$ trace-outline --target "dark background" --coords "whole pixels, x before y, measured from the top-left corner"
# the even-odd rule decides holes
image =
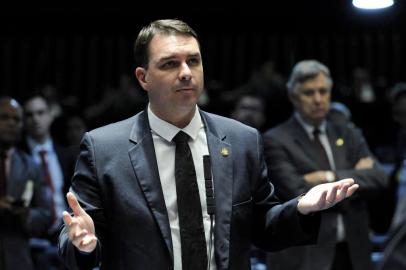
[[[130,4],[116,3],[93,3],[68,2],[56,5],[12,4],[0,6],[0,90],[2,94],[10,95],[22,100],[31,93],[47,84],[53,85],[57,90],[58,98],[63,100],[70,96],[77,96],[79,109],[98,104],[109,90],[120,88],[120,79],[125,75],[132,78],[133,63],[132,46],[136,35],[142,26],[153,20],[161,18],[177,18],[187,21],[200,35],[205,69],[206,85],[209,95],[217,104],[210,106],[213,111],[226,115],[232,106],[232,99],[218,99],[220,93],[229,92],[248,83],[264,64],[271,63],[275,73],[285,80],[295,62],[303,59],[314,58],[330,66],[335,83],[333,99],[345,102],[351,109],[357,124],[373,133],[389,127],[390,111],[385,101],[387,89],[399,81],[406,81],[405,33],[406,19],[406,1],[397,1],[395,5],[382,11],[361,11],[354,8],[349,0],[299,1],[286,0],[282,1],[246,1],[239,4],[223,2],[190,1],[185,3],[173,1],[165,4],[151,1]],[[376,89],[378,100],[372,107],[356,103],[352,97],[353,69],[360,66],[370,72],[370,78]],[[291,110],[288,103],[277,97],[267,99],[269,127],[287,118]],[[383,132],[381,137],[369,135],[372,144],[386,143],[391,138]],[[373,124],[369,121],[372,117],[377,120]]]

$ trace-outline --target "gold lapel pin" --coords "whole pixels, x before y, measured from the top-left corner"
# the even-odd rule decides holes
[[[342,146],[344,144],[344,140],[342,138],[338,138],[336,141],[336,145],[338,146]]]
[[[229,154],[229,150],[225,147],[223,147],[220,152],[222,156],[227,157]]]

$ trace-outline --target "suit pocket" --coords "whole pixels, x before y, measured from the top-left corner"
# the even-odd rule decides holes
[[[232,211],[233,224],[239,226],[241,226],[246,229],[246,226],[250,226],[253,208],[253,199],[251,198],[249,199],[244,201],[238,202],[233,204]]]
[[[231,234],[232,240],[239,244],[234,246],[235,250],[234,250],[236,254],[240,254],[238,256],[248,251],[243,248],[244,247],[250,246],[252,236],[253,208],[253,199],[249,198],[248,200],[241,201],[233,203],[232,211]],[[238,250],[241,248],[243,250]]]
[[[233,208],[236,207],[240,207],[251,204],[253,200],[252,197],[247,200],[242,201],[233,203]]]

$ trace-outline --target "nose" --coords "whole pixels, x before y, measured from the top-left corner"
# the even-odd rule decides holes
[[[322,94],[318,91],[316,91],[314,95],[314,100],[319,103],[320,101],[321,103],[322,98]]]
[[[179,75],[179,79],[182,81],[187,81],[191,79],[192,77],[192,73],[187,63],[183,63],[181,66],[181,69]]]

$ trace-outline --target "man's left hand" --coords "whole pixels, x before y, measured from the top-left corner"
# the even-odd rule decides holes
[[[310,213],[327,209],[333,206],[341,201],[346,198],[352,196],[359,187],[352,178],[348,178],[335,182],[320,184],[314,187],[308,191],[305,195],[300,198],[297,206],[300,213],[305,215]]]

